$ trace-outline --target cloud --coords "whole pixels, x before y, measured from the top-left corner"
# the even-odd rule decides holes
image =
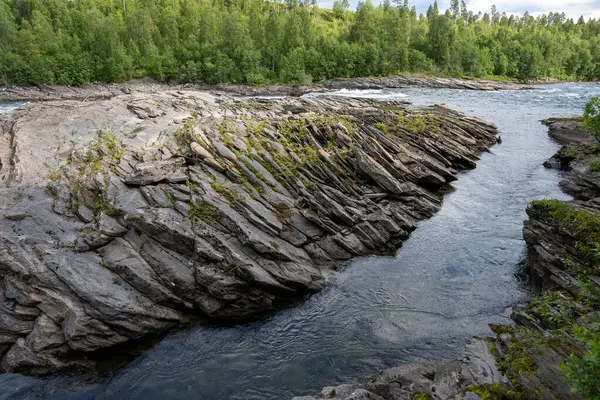
[[[562,0],[521,0],[517,1],[511,0],[469,0],[466,7],[475,12],[490,12],[492,6],[494,3],[500,12],[505,12],[508,14],[516,14],[521,15],[526,11],[533,15],[546,14],[550,12],[564,12],[568,18],[578,19],[582,14],[587,21],[587,18],[600,18],[600,1],[596,0],[572,0],[568,1]]]
[[[543,13],[556,12],[564,12],[568,18],[572,18],[577,20],[582,14],[586,20],[589,18],[600,18],[600,0],[517,0],[466,0],[467,8],[476,13],[480,11],[484,13],[490,13],[491,6],[495,4],[499,12],[504,12],[511,14],[523,15],[526,11],[535,16]],[[433,3],[433,0],[417,0],[409,2],[411,6],[416,6],[418,12],[425,13],[429,5]],[[438,0],[439,9],[444,10],[448,8],[450,4],[450,0]],[[333,0],[319,1],[320,7],[327,8],[331,8],[333,4]],[[355,8],[359,0],[350,0],[351,7]],[[375,5],[379,4],[379,0],[371,0]]]

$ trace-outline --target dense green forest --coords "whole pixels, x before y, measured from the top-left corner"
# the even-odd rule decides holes
[[[500,13],[493,7],[491,14],[475,14],[467,10],[465,3],[454,0],[449,11],[438,10],[436,3],[423,16],[406,2],[386,0],[377,7],[368,0],[360,3],[356,11],[349,10],[348,0],[336,0],[333,9],[320,9],[314,0],[278,2],[259,0],[0,0],[0,83],[33,84],[47,83],[78,84],[94,81],[120,81],[143,76],[186,82],[263,84],[268,82],[303,83],[336,77],[375,76],[409,72],[429,73],[438,75],[483,77],[492,75],[527,80],[543,77],[592,80],[600,79],[600,20],[567,19],[564,14],[552,13],[534,18],[527,13],[521,17]]]

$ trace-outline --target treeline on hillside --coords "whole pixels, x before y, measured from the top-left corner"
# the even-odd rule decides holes
[[[591,80],[600,79],[600,21],[580,19],[576,22],[556,12],[534,18],[527,13],[522,17],[502,15],[493,7],[491,15],[467,11],[465,3],[454,0],[450,9],[442,13],[434,3],[425,15],[419,14],[405,2],[387,0],[380,6],[375,6],[368,0],[360,3],[356,11],[350,11],[347,0],[337,0],[332,10],[319,9],[314,0],[304,3],[293,0],[283,3],[260,0],[0,0],[0,83],[29,84],[53,83],[62,84],[81,84],[93,81],[120,81],[142,76],[186,82],[263,84],[269,82],[304,83],[335,77],[374,76],[410,72],[479,77],[495,75],[527,80],[543,77]]]

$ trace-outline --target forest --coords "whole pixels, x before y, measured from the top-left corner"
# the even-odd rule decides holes
[[[272,82],[305,84],[335,77],[382,76],[408,72],[443,76],[498,77],[527,81],[545,77],[567,80],[600,80],[600,20],[569,19],[561,12],[534,17],[527,13],[522,16],[506,15],[493,7],[490,14],[472,13],[463,1],[453,0],[449,10],[440,10],[437,4],[431,5],[425,14],[420,14],[405,0],[384,1],[378,6],[367,0],[351,11],[347,0],[336,0],[332,9],[321,9],[315,1],[215,0],[0,0],[0,84],[47,84],[78,85],[96,81],[112,82],[147,76],[163,81],[218,83],[243,83],[258,85]]]

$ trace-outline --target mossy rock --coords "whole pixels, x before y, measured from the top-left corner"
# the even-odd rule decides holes
[[[469,392],[473,393],[477,395],[483,400],[525,400],[528,398],[525,393],[515,391],[499,383],[495,382],[490,385],[486,385],[468,386],[465,393]]]

